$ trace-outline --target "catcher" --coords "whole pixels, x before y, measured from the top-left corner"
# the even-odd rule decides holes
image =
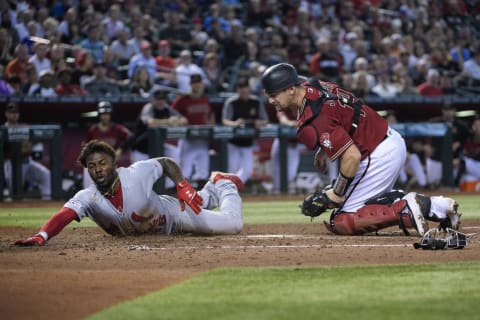
[[[87,170],[93,181],[88,188],[81,190],[41,227],[40,231],[32,237],[15,241],[16,245],[24,246],[43,245],[62,230],[70,222],[88,217],[108,233],[112,235],[120,235],[150,233],[167,234],[178,233],[215,234],[237,234],[243,230],[242,201],[238,191],[243,186],[238,177],[227,173],[213,172],[203,189],[197,192],[184,177],[178,165],[170,158],[163,157],[136,162],[127,168],[116,168],[116,159],[115,150],[107,143],[93,139],[83,147],[79,157],[80,162]],[[164,175],[173,180],[176,186],[178,199],[167,195],[158,195],[152,189],[155,182]],[[220,207],[219,211],[212,211],[216,207]]]
[[[333,184],[322,191],[309,195],[302,205],[302,213],[313,218],[329,209],[333,209],[329,222],[323,222],[328,230],[338,235],[358,235],[376,231],[388,227],[398,225],[408,234],[408,229],[415,229],[422,236],[428,228],[426,220],[439,221],[442,227],[457,228],[459,223],[458,205],[453,199],[442,197],[427,197],[414,193],[391,192],[406,158],[406,145],[400,134],[388,126],[387,122],[374,110],[364,104],[348,90],[333,83],[311,78],[306,81],[298,77],[296,69],[291,64],[281,63],[267,68],[262,76],[262,83],[269,102],[279,111],[290,109],[297,114],[297,139],[312,150],[317,149],[314,162],[316,167],[325,172],[327,157],[334,161],[339,159],[339,173]]]

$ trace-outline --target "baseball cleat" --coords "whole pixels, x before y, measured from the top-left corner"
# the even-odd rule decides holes
[[[421,208],[419,199],[420,200],[415,192],[411,192],[401,198],[407,201],[407,206],[413,217],[417,231],[422,237],[425,233],[425,230],[428,229],[428,224],[424,217],[428,212],[423,213],[421,209],[426,209],[422,204]]]
[[[229,180],[235,184],[238,190],[242,190],[244,186],[243,182],[236,175],[228,173],[224,173],[219,171],[215,171],[211,173],[210,180],[212,183],[216,183],[217,181],[222,179]]]

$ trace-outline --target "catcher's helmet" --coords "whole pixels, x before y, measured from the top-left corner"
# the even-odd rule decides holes
[[[112,113],[113,109],[112,104],[108,101],[100,101],[97,106],[97,110],[98,114],[107,113]]]
[[[262,76],[262,84],[265,91],[268,96],[272,94],[296,85],[300,84],[305,81],[298,77],[297,71],[293,65],[286,63],[280,63],[267,68],[264,72]]]

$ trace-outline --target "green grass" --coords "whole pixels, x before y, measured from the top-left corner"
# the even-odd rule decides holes
[[[384,319],[419,319],[423,320],[454,319],[477,319],[480,311],[480,289],[480,263],[452,263],[446,264],[338,267],[276,268],[234,268],[214,270],[174,286],[110,308],[91,317],[90,319],[250,319],[353,319],[357,320]]]
[[[266,202],[244,201],[243,205],[244,213],[244,223],[249,224],[293,223],[310,223],[310,219],[304,216],[300,212],[299,205],[301,201],[275,201]],[[46,208],[0,208],[0,226],[15,226],[35,228],[41,226],[50,216],[58,211],[59,207],[48,207]],[[462,219],[480,218],[480,197],[477,195],[460,195],[454,197],[460,204],[460,210],[463,214]],[[74,222],[68,227],[91,227],[96,225],[88,219],[84,219],[80,224]],[[328,213],[323,216],[328,219]]]
[[[192,279],[108,309],[95,315],[90,319],[280,319],[356,319],[419,319],[423,320],[454,319],[476,319],[480,313],[480,257],[478,262],[419,265],[407,265],[339,267],[238,268],[220,269],[209,272]],[[246,224],[283,223],[310,223],[309,219],[300,214],[299,201],[252,202],[248,201],[244,203],[244,218]],[[0,226],[14,226],[39,228],[59,207],[44,208],[0,208]],[[480,218],[480,202],[477,195],[460,195],[455,197],[460,204],[464,219]],[[95,225],[88,218],[78,224],[73,222],[69,227],[90,227]]]

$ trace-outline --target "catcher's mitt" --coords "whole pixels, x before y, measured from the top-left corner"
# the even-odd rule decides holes
[[[327,210],[333,208],[338,207],[338,204],[329,199],[326,194],[325,190],[320,191],[316,191],[308,195],[300,206],[302,214],[309,217],[313,218],[318,216]]]

